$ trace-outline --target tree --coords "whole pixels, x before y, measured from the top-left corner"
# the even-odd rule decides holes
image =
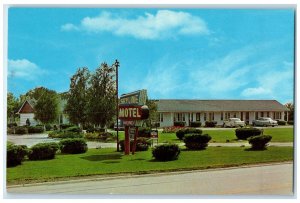
[[[88,82],[90,77],[90,73],[88,69],[88,68],[83,67],[85,68],[79,68],[75,74],[71,77],[70,82],[70,88],[66,96],[67,100],[67,103],[65,108],[65,112],[68,114],[70,122],[78,125],[82,124],[83,126],[87,121],[87,104],[89,99],[88,98],[87,92],[88,88]]]
[[[288,120],[290,121],[294,121],[294,104],[292,103],[288,103],[284,105],[288,108]]]
[[[34,109],[35,119],[38,120],[44,124],[47,124],[52,123],[56,121],[58,117],[58,96],[56,92],[43,87],[38,87],[26,93],[27,96],[34,101],[35,105],[34,104]]]
[[[14,93],[8,92],[7,95],[7,121],[10,123],[14,122],[16,117],[16,114],[18,110],[20,107],[20,101],[12,94]]]
[[[88,91],[88,95],[89,101],[87,106],[88,116],[88,121],[92,124],[99,125],[103,128],[109,123],[110,123],[115,115],[116,109],[116,89],[114,77],[115,77],[114,73],[115,71],[113,66],[109,66],[105,63],[102,63],[100,67],[96,69],[95,73],[91,75],[91,79],[89,83],[90,85]]]
[[[147,99],[146,102],[147,107],[148,105],[149,111],[149,117],[146,121],[147,126],[152,127],[154,124],[155,126],[157,121],[158,121],[157,105],[156,101],[155,100],[151,100]],[[154,121],[155,123],[153,123]]]

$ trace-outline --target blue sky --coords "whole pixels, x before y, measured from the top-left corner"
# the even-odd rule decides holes
[[[153,99],[275,99],[284,104],[293,100],[294,70],[294,9],[147,9],[53,8],[10,8],[8,15],[8,90],[18,96],[37,86],[43,86],[60,92],[67,91],[69,87],[69,80],[79,67],[87,67],[91,70],[95,70],[102,62],[113,63],[117,58],[120,62],[119,75],[119,90],[120,94],[129,92],[144,88],[148,90],[148,96]]]

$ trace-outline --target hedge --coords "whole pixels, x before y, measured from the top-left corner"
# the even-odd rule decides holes
[[[186,147],[189,149],[194,150],[199,150],[204,149],[208,146],[208,142],[211,140],[211,136],[207,135],[209,134],[200,135],[202,134],[197,134],[193,133],[195,134],[186,134],[183,139],[184,142]]]
[[[11,167],[16,166],[21,164],[24,159],[24,158],[27,154],[28,150],[26,145],[20,145],[8,144],[7,147],[7,167]]]
[[[178,145],[176,144],[161,144],[163,145],[159,145],[155,146],[153,150],[152,149],[152,154],[155,159],[159,161],[169,161],[178,159],[178,157],[180,153],[180,149]]]
[[[205,123],[205,127],[215,127],[217,123],[217,121],[206,121]]]
[[[105,132],[99,133],[96,132],[92,133],[86,133],[84,134],[84,138],[88,140],[92,140],[107,141],[112,141],[116,140],[116,136],[111,133],[107,132]]]
[[[28,128],[25,126],[17,126],[15,129],[15,134],[28,134]]]
[[[236,135],[239,140],[247,140],[249,137],[254,136],[261,135],[262,131],[260,129],[254,128],[239,128],[235,130]]]
[[[55,157],[56,152],[59,148],[59,146],[57,143],[53,142],[48,142],[50,143],[39,143],[31,147],[28,153],[28,158],[31,160],[45,160],[54,159]]]
[[[279,120],[277,121],[278,125],[286,125],[287,123],[288,122],[281,120]]]
[[[40,133],[44,132],[44,127],[42,126],[28,126],[27,129],[28,127],[28,132],[29,134]]]
[[[180,127],[184,127],[185,126],[185,122],[181,121],[176,121],[178,122],[174,122],[174,126]]]
[[[253,145],[252,146],[251,149],[256,150],[262,150],[266,149],[267,143],[271,141],[272,137],[273,136],[267,135],[260,135],[256,136],[253,136],[249,138],[248,139],[249,144]]]
[[[68,139],[64,139],[59,142],[60,146],[60,149],[62,153],[71,154],[76,154],[85,153],[88,149],[87,145],[84,139],[80,138],[70,138]]]
[[[62,139],[69,138],[83,138],[83,133],[72,132],[64,131],[66,132],[62,131],[52,131],[54,132],[50,132],[48,135],[48,137],[53,138],[64,138]]]
[[[200,129],[190,128],[186,128],[184,129],[178,130],[176,133],[177,138],[181,140],[182,140],[185,134],[192,133],[202,134],[202,130]]]
[[[191,122],[190,125],[192,127],[201,127],[202,123],[199,121],[193,121],[195,122]]]

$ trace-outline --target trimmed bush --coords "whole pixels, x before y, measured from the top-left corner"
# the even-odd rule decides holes
[[[138,135],[139,137],[143,137],[150,138],[151,136],[151,128],[147,127],[139,127],[138,130]]]
[[[29,134],[40,133],[44,132],[44,127],[42,126],[28,126],[27,129],[28,127],[28,132]]]
[[[83,133],[69,132],[65,131],[67,132],[59,131],[52,131],[54,132],[50,132],[48,135],[48,137],[53,138],[63,138],[61,139],[70,138],[83,138]]]
[[[7,167],[11,167],[16,166],[21,164],[24,159],[24,158],[27,154],[28,151],[27,146],[23,145],[18,145],[10,144],[10,142],[7,146]]]
[[[267,143],[271,141],[272,137],[273,136],[267,135],[261,135],[257,136],[253,136],[249,138],[248,139],[249,144],[253,145],[252,146],[251,149],[256,150],[262,150],[266,149]]]
[[[15,134],[28,134],[28,130],[26,126],[17,126],[15,129]]]
[[[69,139],[65,139],[61,140],[59,144],[60,144],[60,149],[62,153],[73,154],[77,154],[84,153],[86,152],[88,148],[86,143],[84,139],[80,138],[71,138]]]
[[[152,149],[152,154],[155,159],[159,161],[169,161],[177,159],[180,153],[180,149],[178,145],[176,144],[162,144],[164,145],[159,145],[155,146],[153,150]]]
[[[210,136],[207,134],[202,135],[200,134],[186,134],[183,139],[184,142],[186,147],[189,149],[194,150],[199,150],[204,149],[208,146],[208,142],[211,140],[211,136]]]
[[[287,122],[289,125],[294,125],[294,121],[292,120]]]
[[[181,121],[176,121],[178,122],[174,122],[174,126],[179,127],[184,127],[185,126],[185,122]]]
[[[134,151],[147,151],[151,143],[150,144],[150,140],[147,139],[142,137],[138,137],[137,139],[136,150]],[[124,151],[125,149],[125,140],[121,140],[119,143],[119,144],[121,151]],[[134,142],[134,140],[131,140],[130,143],[130,151],[132,151]]]
[[[247,140],[249,137],[254,136],[261,135],[262,131],[262,130],[255,128],[239,128],[235,130],[236,135],[239,140]]]
[[[191,122],[190,125],[192,127],[201,127],[202,123],[199,121],[193,121],[195,122]]]
[[[69,127],[65,129],[63,129],[65,130],[63,131],[70,132],[80,133],[81,131],[80,127],[76,126],[71,126],[73,127]]]
[[[58,144],[54,142],[49,142],[51,143],[39,143],[31,147],[28,154],[28,158],[31,160],[45,160],[54,159],[55,157],[56,152],[59,148],[59,146]]]
[[[205,123],[205,127],[215,127],[217,123],[217,121],[206,121]]]
[[[200,129],[189,128],[185,128],[185,129],[178,130],[176,133],[177,138],[181,140],[182,140],[185,135],[186,134],[193,133],[202,134],[202,130]]]

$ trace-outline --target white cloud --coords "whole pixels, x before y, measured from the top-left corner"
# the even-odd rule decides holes
[[[13,78],[21,78],[27,80],[33,80],[35,79],[42,74],[46,72],[43,70],[34,63],[26,59],[19,59],[17,60],[8,60],[8,77]]]
[[[108,12],[102,12],[99,16],[95,17],[85,17],[81,22],[79,26],[69,23],[62,26],[61,29],[64,31],[79,30],[97,33],[102,32],[112,32],[113,34],[123,36],[123,35],[132,36],[139,39],[158,39],[178,35],[205,34],[209,34],[209,30],[204,20],[203,21],[200,17],[194,16],[186,12],[165,10],[160,10],[155,14],[147,13],[143,16],[138,16],[137,18],[133,19],[115,16]]]
[[[80,29],[76,26],[70,23],[68,23],[66,24],[61,26],[61,30],[64,31],[71,31],[75,30],[75,31]]]
[[[248,88],[244,90],[243,89],[242,95],[246,97],[251,97],[255,96],[253,97],[260,96],[266,96],[272,93],[273,92],[269,89],[266,89],[262,87],[257,87],[259,88]]]

